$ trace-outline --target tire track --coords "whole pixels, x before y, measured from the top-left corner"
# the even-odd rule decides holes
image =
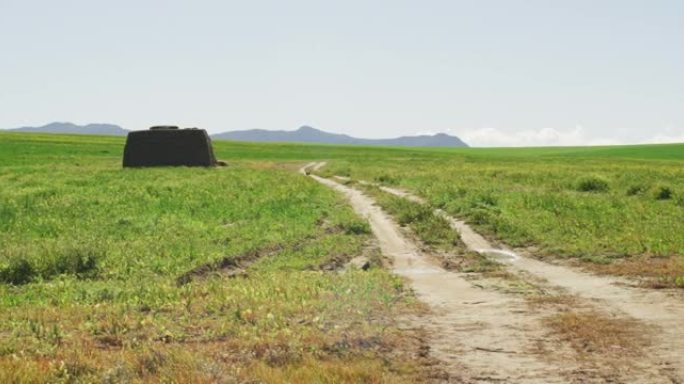
[[[419,250],[413,243],[403,236],[399,228],[372,200],[359,191],[330,180],[308,173],[309,169],[323,167],[323,163],[309,163],[299,171],[318,182],[343,194],[357,214],[368,219],[374,234],[377,238],[383,254],[392,261],[392,268],[395,273],[408,279],[418,298],[429,304],[433,311],[430,316],[411,319],[414,325],[428,329],[431,336],[431,355],[446,363],[446,369],[452,377],[468,382],[551,383],[567,383],[569,377],[581,367],[565,362],[561,355],[555,360],[549,359],[535,347],[545,339],[540,314],[531,312],[526,302],[520,297],[476,288],[459,274],[447,271],[438,266]],[[560,355],[568,352],[560,346],[554,349]]]
[[[634,381],[684,383],[684,301],[680,292],[664,291],[632,287],[627,280],[614,277],[600,276],[578,271],[562,266],[549,264],[532,258],[527,255],[520,255],[507,248],[495,246],[475,231],[463,221],[449,215],[442,210],[436,209],[435,214],[445,218],[453,229],[457,231],[468,248],[505,264],[515,271],[529,274],[546,281],[552,286],[561,288],[616,316],[626,316],[640,321],[649,326],[653,325],[656,329],[652,336],[652,346],[648,349],[649,355],[643,359],[651,361],[641,369],[659,372],[659,381],[649,374],[644,380],[633,376]],[[378,186],[384,192],[422,204],[426,204],[425,200],[406,191],[361,181],[362,184]],[[336,177],[343,180],[348,178]]]

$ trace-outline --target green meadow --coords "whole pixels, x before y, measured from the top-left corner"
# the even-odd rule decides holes
[[[233,160],[230,166],[212,169],[169,168],[121,169],[122,140],[114,138],[1,134],[0,141],[0,382],[221,382],[255,380],[274,382],[307,382],[323,380],[342,382],[403,382],[420,373],[418,365],[397,349],[406,337],[393,326],[398,316],[421,310],[400,280],[379,268],[342,273],[333,267],[368,250],[369,227],[353,214],[338,195],[290,171],[263,160]],[[251,263],[243,265],[238,274],[229,274],[230,260],[246,259]],[[387,354],[395,355],[389,364]]]
[[[386,152],[386,158],[358,159],[334,159],[322,172],[325,176],[340,175],[403,188],[427,199],[431,207],[443,209],[453,215],[464,219],[485,235],[513,247],[522,248],[539,257],[568,260],[596,271],[643,278],[647,285],[684,287],[684,144],[612,147],[430,150],[423,153],[408,150],[404,155]]]
[[[397,326],[401,318],[424,310],[401,280],[380,267],[367,223],[354,215],[341,196],[295,173],[298,167],[311,160],[328,160],[322,175],[340,175],[404,188],[427,199],[430,205],[465,219],[486,236],[545,258],[571,261],[600,272],[634,276],[655,286],[684,287],[684,145],[564,148],[492,149],[423,149],[214,142],[217,157],[228,162],[228,166],[211,169],[171,168],[121,169],[124,138],[35,134],[0,133],[0,382],[241,382],[250,380],[272,382],[416,382],[425,377],[428,362],[415,358],[421,335]],[[429,215],[430,210],[378,195],[379,200],[429,244],[446,251],[460,248],[460,241]],[[369,271],[344,270],[343,263],[360,254],[372,255],[373,265]]]

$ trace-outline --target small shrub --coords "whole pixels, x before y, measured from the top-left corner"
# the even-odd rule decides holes
[[[87,278],[95,276],[98,270],[98,263],[103,255],[101,251],[86,247],[73,247],[65,250],[54,258],[45,268],[42,272],[43,278],[50,278],[60,274],[74,275],[80,278]]]
[[[22,285],[31,282],[37,275],[36,271],[28,260],[21,258],[10,259],[10,264],[0,270],[0,281],[10,284],[17,285]]]
[[[633,185],[628,188],[627,192],[627,196],[631,196],[642,195],[647,192],[648,188],[647,186],[643,185]]]
[[[73,275],[79,278],[87,278],[94,277],[98,271],[98,263],[104,254],[100,251],[89,248],[70,248],[52,257],[46,257],[34,259],[34,261],[40,260],[39,264],[31,263],[27,257],[11,257],[5,266],[0,265],[0,282],[16,285],[21,285],[29,283],[39,277],[43,279],[51,279],[58,275]]]
[[[385,174],[384,174],[377,176],[373,179],[377,182],[384,184],[395,185],[398,183],[398,179],[396,177]]]
[[[661,186],[657,188],[655,195],[656,200],[668,200],[674,197],[674,192],[670,187],[666,186]]]
[[[579,180],[577,184],[577,190],[581,192],[604,192],[608,190],[609,186],[608,182],[604,179],[600,177],[596,176],[589,176],[591,177],[586,177]]]

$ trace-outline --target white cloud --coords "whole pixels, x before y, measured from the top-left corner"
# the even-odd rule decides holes
[[[505,131],[495,128],[485,128],[457,131],[448,129],[446,133],[458,136],[471,146],[476,147],[517,147],[540,146],[571,146],[604,145],[634,144],[643,143],[671,143],[684,142],[684,130],[669,128],[657,132],[651,136],[639,139],[622,137],[617,132],[616,137],[610,138],[591,135],[581,126],[565,130],[550,128],[544,128],[537,130],[524,130],[512,132]]]
[[[463,140],[472,146],[495,147],[500,146],[505,147],[514,146],[518,147],[527,146],[568,146],[591,145],[603,145],[620,144],[621,142],[617,140],[605,138],[598,138],[590,137],[580,125],[574,128],[566,130],[560,130],[552,128],[544,128],[537,130],[525,130],[513,132],[507,132],[494,128],[484,128],[462,132],[460,136]]]

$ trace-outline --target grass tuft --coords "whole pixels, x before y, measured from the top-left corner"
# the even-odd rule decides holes
[[[0,268],[0,281],[8,284],[17,285],[21,285],[29,283],[37,277],[37,272],[28,260],[20,258],[12,258],[6,266]]]
[[[590,176],[579,179],[577,183],[576,190],[582,192],[605,192],[609,190],[609,185],[608,181],[601,177],[597,176]]]
[[[649,187],[645,185],[641,184],[637,184],[635,185],[631,185],[628,189],[626,193],[627,196],[638,196],[643,195],[648,191]]]
[[[667,186],[660,186],[656,189],[655,194],[656,201],[657,200],[669,200],[673,198],[674,196],[674,191],[671,187]]]
[[[297,166],[266,160],[270,155],[252,147],[241,155],[254,160],[231,159],[231,167],[212,169],[180,167],[121,169],[122,138],[49,135],[0,135],[0,272],[0,383],[71,382],[253,382],[257,381],[284,382],[334,381],[339,382],[420,382],[423,372],[411,349],[398,349],[396,340],[411,345],[412,331],[399,329],[396,319],[423,310],[401,280],[380,268],[339,273],[320,267],[334,262],[343,265],[348,259],[364,254],[371,228],[334,192],[295,173]],[[236,265],[241,271],[239,279],[228,278]]]

